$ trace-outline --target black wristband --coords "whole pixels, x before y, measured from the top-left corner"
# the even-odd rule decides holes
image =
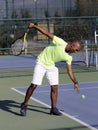
[[[78,81],[75,81],[74,84],[78,84]]]

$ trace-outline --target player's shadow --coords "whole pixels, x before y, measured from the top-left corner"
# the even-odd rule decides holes
[[[88,127],[84,126],[80,125],[82,126],[75,126],[71,127],[71,126],[64,128],[54,128],[53,130],[77,130],[88,129],[86,128]],[[51,130],[53,129],[47,129],[47,130]],[[46,129],[45,129],[45,130],[46,130]]]
[[[20,110],[20,106],[21,104],[15,101],[11,100],[0,100],[0,109],[4,111],[9,112],[15,115],[20,116],[21,116],[20,111],[19,112],[19,113],[14,110],[14,108],[18,108],[18,110]],[[45,112],[46,109],[50,109],[49,108],[38,106],[33,105],[29,105],[28,108],[28,110],[42,113],[46,114],[50,114],[47,112]],[[44,112],[43,110],[44,109]]]
[[[12,100],[0,100],[0,109],[4,111],[9,112],[15,115],[20,116],[20,114],[14,111],[13,112],[13,108],[19,108],[20,104]]]
[[[29,105],[28,107],[28,111],[29,110],[37,112],[47,114],[51,114],[48,112],[45,111],[47,110],[51,110],[49,108],[41,106],[33,105]]]

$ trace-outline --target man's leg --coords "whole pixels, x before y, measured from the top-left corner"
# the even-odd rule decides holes
[[[27,105],[28,105],[28,102],[30,98],[37,86],[38,85],[32,84],[31,84],[29,88],[27,90],[26,95],[24,100],[24,104]]]
[[[20,111],[22,116],[26,116],[26,113],[28,102],[35,89],[37,86],[37,85],[41,85],[43,77],[45,74],[46,70],[41,64],[37,63],[36,64],[34,69],[33,78],[34,79],[32,79],[30,87],[27,89],[26,95],[24,101],[21,105],[21,110]]]
[[[26,114],[28,102],[35,89],[37,86],[38,85],[32,84],[31,84],[29,88],[27,90],[26,95],[24,101],[21,105],[21,109],[20,110],[22,116],[26,116]]]
[[[61,115],[61,114],[56,107],[57,102],[58,90],[58,83],[59,85],[58,79],[59,75],[58,77],[58,68],[56,67],[51,67],[53,68],[49,68],[47,69],[46,78],[47,78],[49,83],[51,87],[50,97],[51,99],[51,107],[50,114],[57,115]]]
[[[58,85],[54,85],[52,86],[51,87],[50,97],[51,99],[51,108],[55,108],[56,106],[58,93]]]
[[[57,115],[59,116],[62,115],[56,107],[57,102],[58,90],[58,85],[54,85],[52,86],[51,87],[50,97],[51,99],[51,107],[50,114]]]

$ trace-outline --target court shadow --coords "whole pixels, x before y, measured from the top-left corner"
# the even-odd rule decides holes
[[[46,130],[78,130],[87,129],[87,127],[85,126],[73,126],[73,127],[61,128],[49,129]]]
[[[94,124],[96,125],[91,125],[94,127],[98,128],[98,124]]]
[[[9,112],[15,115],[20,116],[22,116],[20,114],[14,111],[13,112],[13,108],[19,108],[20,106],[20,104],[15,101],[11,100],[0,100],[0,109],[4,111]]]
[[[41,113],[48,114],[50,113],[48,112],[45,111],[48,110],[50,111],[50,108],[45,107],[41,106],[33,105],[28,105],[28,110],[29,110]]]
[[[14,108],[18,108],[20,110],[20,106],[21,104],[15,101],[11,100],[0,100],[0,109],[4,111],[9,112],[15,115],[20,116],[21,116],[20,112],[19,110],[19,113],[16,112],[12,109]],[[28,110],[42,113],[46,114],[50,114],[44,110],[50,109],[48,108],[34,105],[28,105]]]

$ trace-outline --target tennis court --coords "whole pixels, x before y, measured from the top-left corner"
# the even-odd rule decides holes
[[[57,117],[59,116],[54,116],[49,114],[50,100],[49,94],[50,88],[47,83],[46,79],[44,78],[42,86],[38,87],[35,92],[29,103],[28,109],[26,117],[21,117],[20,114],[20,105],[24,98],[24,97],[26,90],[29,85],[32,78],[33,68],[36,58],[33,56],[1,56],[0,71],[0,91],[0,118],[0,128],[4,130],[10,130],[15,129],[28,130],[26,129],[33,130],[86,130],[97,130],[98,128],[98,122],[97,124],[98,119],[97,108],[98,104],[97,101],[98,97],[97,93],[98,85],[98,71],[90,72],[85,71],[81,72],[76,72],[75,74],[77,78],[80,83],[81,93],[86,95],[86,99],[84,100],[80,98],[80,94],[76,93],[78,92],[73,91],[73,85],[66,72],[66,70],[64,73],[60,73],[60,83],[59,90],[58,103],[57,105],[63,114],[63,116]]]
[[[98,93],[97,95],[98,87],[98,0],[34,0],[0,0],[0,51],[0,130],[98,130],[98,114],[97,110],[98,106]],[[73,54],[73,61],[72,63],[73,71],[77,80],[79,83],[81,90],[80,94],[73,90],[73,86],[72,82],[69,77],[66,70],[66,63],[62,62],[57,63],[56,65],[59,69],[59,80],[60,84],[59,87],[57,107],[64,115],[60,116],[49,115],[50,109],[50,88],[45,77],[43,80],[42,86],[39,86],[34,93],[29,102],[28,109],[26,118],[20,115],[20,106],[24,99],[26,91],[29,86],[32,79],[33,69],[36,60],[36,56],[50,43],[50,39],[46,36],[41,33],[34,28],[28,30],[28,26],[31,22],[41,27],[51,33],[65,40],[66,42],[71,43],[72,41],[77,39],[82,41],[84,46],[83,50],[81,52]],[[83,94],[87,97],[82,100],[81,96]],[[19,42],[15,41],[19,40]]]
[[[98,96],[97,92],[98,88],[98,82],[88,82],[84,83],[80,83],[81,91],[81,93],[85,94],[87,98],[83,100],[80,95],[75,93],[72,87],[73,86],[72,84],[60,85],[59,86],[58,109],[59,107],[66,117],[66,113],[68,114],[67,116],[72,118],[73,119],[78,121],[79,122],[85,122],[93,127],[94,127],[98,128],[97,122],[98,118],[97,109],[97,100]],[[35,93],[32,97],[32,99],[40,103],[45,105],[46,106],[52,106],[49,104],[51,104],[49,99],[50,95],[49,96],[50,91],[49,86],[45,86],[43,87],[39,87]],[[27,88],[28,87],[21,87],[19,88],[12,88],[13,90],[22,94],[25,95]],[[80,119],[78,120],[76,119]]]

